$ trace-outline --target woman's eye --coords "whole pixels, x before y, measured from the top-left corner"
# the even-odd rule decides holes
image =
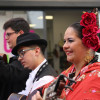
[[[72,42],[75,40],[70,39],[67,41]]]
[[[67,40],[64,40],[64,44],[66,41]]]
[[[64,43],[66,43],[66,41],[72,43],[70,42],[74,42],[74,40],[72,39],[67,39],[69,40],[64,40]]]

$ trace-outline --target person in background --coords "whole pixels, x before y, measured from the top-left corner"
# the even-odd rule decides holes
[[[1,53],[0,54],[0,87],[1,85],[0,92],[0,100],[7,100],[8,96],[13,92],[17,93],[25,88],[25,84],[27,79],[28,79],[29,75],[29,73],[31,70],[24,68],[20,62],[19,63],[18,58],[17,56],[13,56],[9,59],[9,63],[6,63],[3,59],[3,58],[5,54]],[[16,45],[16,40],[18,36],[28,32],[30,31],[30,28],[28,23],[25,19],[21,18],[13,18],[4,23],[3,29],[5,30],[5,35],[6,33],[5,38],[6,40],[10,49],[13,49]]]
[[[71,82],[67,80],[66,83],[66,85],[69,85],[73,90],[73,91],[70,89],[69,88],[65,89],[65,88],[63,89],[61,94],[59,98],[66,100],[99,100],[100,96],[100,62],[98,62],[98,57],[99,56],[95,55],[95,51],[98,52],[100,52],[100,41],[98,36],[97,35],[98,26],[96,24],[96,14],[92,12],[86,12],[82,15],[82,19],[79,23],[75,23],[69,26],[66,30],[64,36],[64,42],[63,49],[66,54],[67,58],[67,61],[71,62],[72,64],[68,69],[61,73],[68,77],[73,79],[77,82],[75,83],[71,83]],[[38,91],[32,98],[32,100],[43,100]],[[48,86],[52,83],[49,83],[43,87],[43,91],[46,89],[44,88],[48,88]]]
[[[12,50],[12,54],[16,55],[17,57],[18,55],[18,59],[24,67],[25,68],[31,69],[32,71],[29,76],[28,80],[26,82],[26,86],[25,90],[24,90],[20,92],[18,93],[20,94],[24,94],[22,95],[30,96],[28,95],[32,93],[32,91],[33,91],[54,79],[54,76],[57,76],[56,71],[50,66],[49,66],[48,62],[45,57],[44,54],[45,54],[45,50],[47,46],[47,41],[43,39],[40,38],[38,34],[34,33],[28,33],[18,36],[17,40],[17,44],[16,45]]]

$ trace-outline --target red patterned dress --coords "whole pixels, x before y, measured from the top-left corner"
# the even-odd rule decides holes
[[[65,100],[100,100],[100,62],[96,62],[89,65],[85,66],[83,66],[83,67],[77,76],[75,77],[74,78],[76,82],[76,85],[74,82],[71,86],[71,88],[74,90],[72,91],[69,89],[63,89],[61,97],[62,98]],[[74,71],[75,71],[74,65],[73,65],[66,70],[61,73],[65,75],[68,77],[68,74],[73,72]],[[48,84],[44,87],[44,88],[48,87],[50,83]],[[68,82],[68,80],[66,83],[67,86]]]

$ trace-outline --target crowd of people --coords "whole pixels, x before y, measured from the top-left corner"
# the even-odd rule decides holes
[[[81,17],[82,19],[78,22],[74,23],[67,28],[64,35],[64,42],[63,49],[66,55],[66,59],[67,61],[72,63],[72,65],[67,69],[57,76],[57,74],[54,69],[50,66],[49,66],[48,62],[45,57],[44,53],[47,46],[47,41],[44,39],[40,38],[40,37],[37,33],[33,33],[29,32],[29,28],[28,24],[24,19],[20,18],[15,18],[8,21],[4,24],[4,29],[6,33],[6,39],[9,46],[12,50],[12,54],[16,55],[12,58],[14,59],[10,58],[13,61],[7,64],[2,60],[3,54],[1,54],[0,59],[0,65],[1,63],[0,70],[1,70],[0,77],[3,76],[3,79],[0,80],[0,83],[2,87],[0,90],[0,100],[7,100],[8,96],[12,93],[16,93],[21,94],[26,96],[26,100],[45,100],[44,95],[46,98],[46,95],[45,90],[54,84],[58,85],[57,91],[55,91],[55,100],[58,98],[62,100],[99,100],[100,96],[100,62],[98,62],[98,56],[94,53],[96,52],[100,52],[100,41],[97,33],[98,29],[96,15],[96,13],[92,12],[84,12],[82,16]],[[56,84],[55,80],[59,79],[60,75],[64,75],[67,79],[68,80],[64,80],[64,84],[62,84],[62,80],[60,80],[59,84]],[[70,82],[69,78],[70,78],[75,81],[74,82]],[[61,92],[59,96],[58,97],[57,92]],[[50,98],[54,98],[51,93]],[[69,88],[65,88],[66,86],[70,86]],[[22,21],[26,23],[22,24]],[[27,29],[27,31],[25,30],[23,29]],[[14,63],[17,62],[16,64]],[[59,86],[62,85],[61,87]]]
[[[24,63],[19,61],[18,60],[18,56],[15,56],[11,57],[9,63],[7,63],[3,60],[3,56],[6,54],[1,53],[0,56],[0,72],[1,70],[0,76],[1,78],[0,83],[2,87],[1,86],[0,93],[0,100],[7,100],[7,99],[11,93],[17,93],[22,94],[27,96],[30,88],[32,85],[32,79],[34,79],[35,75],[36,73],[37,75],[39,74],[39,76],[36,76],[36,77],[40,78],[44,76],[48,75],[46,80],[45,78],[44,78],[36,82],[39,84],[38,82],[40,82],[42,86],[42,84],[50,81],[50,80],[54,78],[52,76],[54,75],[57,76],[55,70],[50,67],[47,66],[49,66],[47,61],[44,57],[43,54],[44,56],[45,49],[47,45],[47,41],[45,40],[42,42],[46,44],[42,45],[39,44],[38,49],[39,47],[39,55],[41,52],[41,57],[40,54],[37,58],[36,62],[34,64],[33,58],[30,59],[27,55],[27,59],[28,59],[32,60],[33,64],[28,66],[32,66],[35,67],[33,68],[24,67],[24,65],[20,63]],[[21,18],[13,18],[4,23],[4,24],[3,28],[5,32],[6,33],[5,38],[8,44],[9,48],[13,49],[16,45],[16,41],[17,37],[23,34],[25,34],[26,38],[25,39],[27,38],[28,34],[30,34],[29,36],[30,39],[31,35],[32,35],[33,38],[35,36],[37,39],[37,41],[41,42],[43,40],[41,39],[39,39],[39,36],[34,34],[31,34],[29,32],[30,30],[29,24],[25,19]],[[41,68],[44,63],[46,63],[46,66],[44,70],[40,72],[40,74],[38,72],[39,68]],[[39,67],[36,70],[34,70],[37,67]],[[48,72],[44,71],[46,70],[50,71]],[[38,45],[38,42],[37,43],[34,45]],[[19,42],[23,42],[21,41],[19,40]],[[30,46],[30,42],[28,45]],[[22,52],[27,52],[25,51],[24,51]],[[41,60],[38,59],[41,58]],[[32,70],[33,70],[35,71],[33,72]],[[51,77],[50,75],[51,74],[52,74]],[[55,73],[52,72],[54,71]],[[44,80],[45,82],[42,81]],[[30,49],[29,51],[31,51]],[[25,66],[27,66],[26,64]],[[34,38],[33,39],[34,41]],[[43,73],[43,76],[42,74]],[[35,82],[34,83],[35,85]]]

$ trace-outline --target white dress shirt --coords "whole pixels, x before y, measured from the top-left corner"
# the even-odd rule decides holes
[[[37,81],[36,80],[33,84],[33,81],[37,72],[42,65],[46,62],[46,58],[38,67],[29,74],[29,77],[26,82],[26,86],[25,90],[23,90],[17,94],[22,94],[27,96],[29,93],[30,91],[30,93],[36,89],[40,87],[53,80],[55,78],[53,76],[47,75],[41,78]]]

